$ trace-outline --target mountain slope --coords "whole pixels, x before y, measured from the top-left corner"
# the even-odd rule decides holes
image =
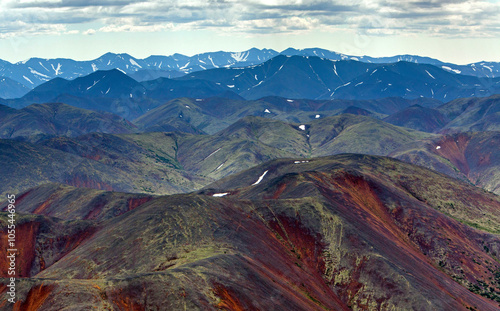
[[[500,95],[493,95],[493,96],[482,98],[464,98],[455,100],[447,103],[439,107],[440,111],[451,119],[453,120],[445,126],[445,130],[450,131],[500,131]]]
[[[338,116],[321,119],[304,124],[290,123],[259,117],[245,117],[227,128],[213,135],[199,136],[184,135],[178,139],[178,160],[185,169],[214,179],[218,179],[269,160],[285,157],[311,157],[336,154],[347,152],[362,152],[370,154],[385,155],[406,144],[415,140],[432,136],[428,134],[397,127],[368,117],[347,114]],[[199,150],[194,154],[192,150]]]
[[[184,97],[198,98],[217,97],[224,97],[232,99],[241,99],[241,97],[231,91],[227,88],[206,80],[191,80],[187,81],[162,78],[158,78],[158,79],[142,82],[142,85],[147,89],[147,93],[149,97],[162,101],[170,100],[175,98]]]
[[[498,92],[499,87],[498,80],[492,81],[493,85],[485,85],[480,78],[452,73],[432,65],[410,63],[408,62],[399,62],[390,64],[380,64],[375,70],[371,70],[349,81],[350,83],[338,89],[332,96],[339,98],[344,98],[367,99],[397,96],[407,98],[427,97],[445,101],[468,96],[487,96]]]
[[[314,121],[307,125],[305,131],[309,136],[309,142],[313,156],[322,156],[343,153],[362,153],[376,155],[386,155],[399,147],[419,139],[428,138],[430,135],[420,132],[395,126],[369,117],[346,114],[334,117],[322,119]]]
[[[430,140],[418,141],[401,147],[390,153],[389,155],[407,162],[423,166],[463,180],[497,194],[500,194],[500,159],[498,151],[498,146],[500,139],[500,132],[480,132],[478,133],[460,133],[438,136]]]
[[[87,75],[98,70],[105,70],[118,69],[131,76],[136,77],[146,75],[151,77],[160,74],[165,77],[171,77],[193,72],[216,68],[239,67],[257,65],[279,55],[294,56],[317,57],[335,61],[347,60],[360,61],[366,63],[393,63],[401,61],[423,64],[430,64],[452,73],[474,76],[488,79],[500,76],[500,62],[480,62],[464,65],[446,63],[432,58],[413,55],[399,55],[388,57],[350,56],[327,50],[318,48],[297,49],[289,48],[280,53],[274,50],[253,48],[247,51],[237,52],[226,52],[222,51],[204,53],[188,56],[177,53],[169,56],[153,55],[144,59],[139,59],[124,53],[119,54],[107,53],[94,60],[86,61],[77,61],[63,58],[53,59],[32,58],[28,60],[14,64],[0,60],[0,75],[7,77],[31,89],[56,77],[71,79]]]
[[[180,81],[164,78],[144,82],[140,83],[118,70],[110,70],[108,71],[97,71],[87,76],[80,77],[70,81],[61,78],[57,78],[40,85],[21,98],[9,101],[9,105],[18,108],[34,103],[61,102],[85,109],[111,112],[128,119],[133,119],[158,106],[164,101],[183,96],[202,97],[200,98],[219,96],[237,99],[241,98],[226,88],[211,82],[198,80],[190,81]]]
[[[0,192],[3,196],[7,193],[15,193],[49,182],[63,182],[71,185],[111,190],[120,184],[125,185],[128,191],[133,191],[133,187],[130,187],[130,178],[122,172],[94,161],[42,146],[13,140],[0,140],[0,174],[2,181]]]
[[[57,137],[42,141],[38,144],[27,144],[13,141],[3,140],[2,157],[3,168],[11,173],[3,175],[11,181],[0,188],[2,193],[10,190],[22,191],[49,181],[106,190],[168,194],[195,190],[214,180],[276,158],[297,156],[304,157],[336,154],[346,152],[361,152],[385,155],[416,139],[430,137],[429,134],[405,130],[371,118],[346,114],[317,120],[309,123],[299,124],[257,117],[247,117],[215,135],[197,135],[177,133],[112,134],[94,133],[76,137]],[[28,158],[33,158],[26,169],[20,169]],[[26,179],[32,171],[38,171],[36,178]],[[57,161],[57,173],[53,174],[52,161]]]
[[[7,77],[22,84],[30,89],[57,77],[70,80],[87,75],[99,70],[108,70],[117,69],[132,76],[137,74],[141,71],[151,72],[155,71],[170,72],[175,75],[212,68],[236,66],[245,66],[263,62],[279,54],[273,50],[253,48],[242,52],[214,52],[199,54],[190,57],[179,54],[168,56],[153,56],[143,59],[138,59],[125,53],[116,54],[112,53],[107,53],[94,60],[86,61],[78,61],[63,58],[51,59],[34,58],[14,64],[0,60],[0,75]]]
[[[184,74],[180,72],[172,70],[139,70],[136,72],[127,74],[130,76],[130,77],[139,82],[141,82],[153,80],[160,78],[173,78],[182,77]]]
[[[37,87],[23,97],[24,101],[32,101],[36,100],[42,103],[48,101],[53,100],[57,95],[66,94],[76,96],[118,98],[126,96],[131,97],[135,96],[142,97],[146,89],[139,83],[118,70],[110,70],[108,71],[97,71],[86,76],[80,77],[73,80],[66,80],[59,78],[52,80]]]
[[[357,155],[342,155],[334,157],[311,159],[306,163],[295,163],[296,159],[285,159],[269,162],[219,182],[216,189],[207,189],[198,193],[155,198],[120,216],[98,223],[92,236],[84,235],[81,242],[69,252],[55,251],[58,260],[17,283],[21,308],[37,300],[42,309],[61,308],[69,302],[79,301],[78,308],[94,307],[152,309],[158,308],[200,310],[266,310],[279,308],[289,310],[409,309],[424,310],[498,310],[498,280],[500,241],[497,235],[472,228],[461,222],[464,218],[484,230],[497,232],[500,218],[498,197],[428,170],[387,158]],[[44,242],[43,235],[34,231],[32,249]],[[27,259],[28,264],[46,257],[42,251]],[[214,197],[214,191],[228,193],[224,198]],[[53,220],[45,217],[48,227]]]
[[[135,126],[129,122],[117,116],[110,113],[100,113],[86,110],[59,103],[52,103],[48,104],[35,104],[13,112],[4,117],[0,116],[2,123],[0,126],[0,138],[17,139],[39,139],[44,137],[57,136],[77,136],[92,132],[117,133],[130,133],[136,130]]]
[[[418,105],[415,105],[395,113],[383,119],[386,122],[395,125],[410,128],[421,131],[428,132],[435,132],[441,130],[449,121],[440,111],[435,109],[423,107]]]
[[[290,99],[279,97],[265,97],[258,100],[251,101],[237,100],[225,98],[181,98],[175,99],[149,111],[133,121],[141,131],[170,131],[177,130],[192,133],[197,131],[213,134],[226,128],[240,119],[247,116],[254,116],[270,118],[286,122],[305,123],[318,119],[345,113],[362,114],[370,114],[378,119],[419,103],[429,107],[436,107],[443,104],[439,101],[424,99],[409,100],[401,98],[387,98],[375,100],[324,100]],[[369,110],[364,112],[357,110],[364,109]]]
[[[18,82],[7,77],[0,76],[0,98],[7,99],[18,98],[23,96],[30,91],[30,88],[29,88]]]
[[[328,98],[333,89],[353,79],[370,68],[374,68],[377,66],[353,61],[335,62],[314,57],[289,56],[279,55],[259,65],[243,68],[221,68],[192,73],[180,79],[206,79],[229,87],[242,96],[248,99],[256,99],[267,96],[278,96],[292,98],[307,98],[311,99]]]
[[[395,63],[383,64],[364,63],[350,60],[332,61],[314,56],[289,56],[279,55],[259,65],[243,68],[221,68],[192,73],[179,79],[205,79],[231,88],[240,95],[248,99],[256,99],[267,96],[276,96],[296,98],[321,99],[339,98],[344,99],[372,99],[388,97],[402,97],[412,99],[423,97],[433,98],[443,101],[468,96],[488,96],[500,90],[500,79],[493,79],[487,85],[478,77],[457,74],[432,65],[412,63],[403,61]]]
[[[166,194],[190,191],[197,189],[213,180],[199,175],[183,170],[176,158],[176,137],[162,133],[158,133],[142,136],[130,135],[126,136],[97,133],[92,133],[77,138],[65,137],[59,137],[44,141],[43,144],[33,144],[11,140],[0,140],[0,174],[2,181],[0,188],[0,194],[11,193],[17,193],[48,182],[56,182],[78,187],[84,187],[105,190]],[[164,144],[157,145],[158,141]]]
[[[298,49],[288,48],[280,53],[284,55],[316,56],[332,60],[348,60],[346,59],[370,63],[395,63],[400,61],[433,65],[449,72],[466,75],[475,76],[482,78],[492,78],[500,76],[500,63],[496,62],[478,62],[465,65],[459,65],[450,63],[446,63],[436,59],[414,55],[397,55],[389,57],[351,56],[319,48],[314,48]]]
[[[153,199],[153,196],[145,194],[135,194],[115,192],[85,188],[79,188],[56,183],[49,183],[36,187],[32,188],[18,195],[16,199],[16,210],[21,213],[24,213],[48,216],[66,220],[73,220],[77,219],[84,220],[100,220],[112,218],[125,213]],[[7,203],[4,206],[0,206],[0,210],[4,211],[7,210]]]

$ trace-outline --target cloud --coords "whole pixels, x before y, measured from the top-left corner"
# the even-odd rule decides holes
[[[181,29],[187,30],[206,29],[235,34],[245,34],[288,33],[321,30],[339,30],[351,29],[362,33],[376,35],[424,33],[436,36],[471,36],[490,37],[499,35],[500,4],[484,0],[353,0],[349,2],[337,0],[215,0],[208,1],[196,0],[47,0],[4,0],[0,5],[0,37],[62,33],[67,33],[76,27],[80,29],[86,25],[94,25],[81,33],[89,35],[101,32],[145,32]]]
[[[83,32],[84,35],[94,35],[96,32],[96,30],[91,28]]]
[[[63,8],[72,8],[98,6],[104,7],[121,6],[128,5],[142,1],[120,0],[22,0],[10,4],[10,8],[56,8],[54,9]]]

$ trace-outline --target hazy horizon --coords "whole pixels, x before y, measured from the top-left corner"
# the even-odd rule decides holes
[[[226,50],[222,49],[210,50],[204,50],[197,53],[183,53],[175,51],[170,53],[160,54],[162,53],[137,53],[137,54],[125,51],[108,51],[100,53],[91,53],[96,56],[89,57],[80,55],[80,57],[73,57],[69,55],[65,56],[43,57],[40,55],[34,55],[27,58],[17,60],[13,60],[0,57],[1,60],[7,61],[13,64],[22,63],[34,58],[47,59],[69,59],[77,61],[91,61],[99,58],[108,53],[117,54],[127,54],[137,59],[144,59],[153,56],[171,56],[175,54],[181,54],[190,57],[207,53],[224,52],[232,52],[236,53],[240,52],[244,52],[254,48],[261,50],[266,49],[273,50],[280,53],[289,48],[300,50],[312,48],[322,49],[343,54],[348,56],[359,57],[365,56],[377,58],[384,57],[392,57],[400,55],[408,55],[433,58],[443,62],[454,63],[458,65],[463,65],[481,62],[497,62],[497,60],[479,59],[478,60],[465,63],[459,63],[437,57],[424,54],[412,53],[395,53],[383,55],[359,54],[353,54],[343,53],[337,50],[327,49],[319,46],[315,46],[300,48],[296,48],[291,46],[284,49],[276,49],[265,47],[255,47],[254,46],[241,50]]]

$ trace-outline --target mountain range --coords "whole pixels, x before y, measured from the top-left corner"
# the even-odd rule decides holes
[[[397,96],[412,99],[420,97],[432,98],[445,101],[463,97],[480,96],[488,96],[500,91],[500,78],[493,78],[486,81],[479,77],[456,74],[432,65],[413,63],[403,61],[387,64],[366,63],[350,60],[333,61],[317,57],[279,55],[262,64],[243,68],[220,68],[191,73],[178,79],[204,79],[227,86],[244,98],[251,99],[257,99],[266,96],[279,96],[293,98],[324,99],[372,99]]]
[[[9,221],[7,194],[15,194],[16,304],[7,303],[9,259],[0,256],[0,310],[164,310],[496,310],[500,309],[500,82],[495,64],[483,63],[459,66],[429,58],[405,55],[386,58],[356,57],[319,49],[274,51],[253,49],[240,53],[215,52],[196,55],[152,56],[142,61],[125,54],[108,54],[89,62],[33,59],[16,64],[0,61],[0,96],[0,166],[0,248],[8,249]],[[26,86],[10,76],[16,71],[25,81]]]
[[[243,67],[261,64],[278,55],[317,57],[334,61],[345,60],[352,60],[367,63],[393,63],[401,61],[423,64],[430,64],[449,72],[482,78],[484,84],[491,78],[500,77],[500,63],[490,62],[479,62],[466,65],[458,65],[439,61],[431,58],[412,55],[401,55],[377,58],[365,56],[351,56],[319,48],[311,48],[298,50],[290,48],[280,52],[268,49],[259,49],[253,48],[242,52],[210,52],[188,56],[180,54],[174,54],[170,56],[150,56],[144,59],[139,59],[124,53],[119,54],[107,53],[94,60],[86,61],[78,61],[70,59],[50,59],[34,58],[13,64],[6,61],[0,61],[0,77],[8,78],[31,89],[54,78],[74,79],[89,74],[98,70],[105,70],[118,69],[140,81],[150,80],[161,77],[174,78],[193,72],[216,68]],[[24,88],[20,87],[18,91],[5,94],[0,93],[1,98],[17,98]]]
[[[102,133],[91,133],[75,137],[54,137],[53,131],[23,138],[31,143],[12,140],[1,140],[0,156],[2,160],[5,179],[0,189],[0,193],[17,192],[48,182],[56,182],[76,186],[82,186],[105,190],[159,194],[169,194],[196,190],[211,182],[269,160],[287,157],[313,157],[344,153],[360,153],[389,156],[424,166],[500,194],[500,161],[496,151],[498,140],[497,132],[488,132],[473,134],[446,131],[442,134],[427,133],[406,128],[398,127],[369,116],[345,114],[315,119],[310,113],[311,122],[291,123],[258,116],[248,116],[210,135],[205,134],[193,124],[183,121],[186,132],[168,133],[160,132],[125,134],[106,134],[106,129],[140,131],[140,122],[138,128],[124,127],[131,124],[118,118],[115,122],[122,125],[114,127],[108,118],[96,128]],[[85,130],[94,130],[95,120],[103,120],[96,112],[87,123],[82,122],[64,134]],[[36,177],[26,179],[29,174],[25,169],[37,171]],[[29,132],[32,128],[28,127],[18,127],[17,133]],[[73,115],[79,120],[81,111],[73,107]],[[49,128],[58,122],[50,121],[45,128]],[[53,105],[29,108],[48,109]],[[57,160],[57,169],[48,159]],[[20,115],[26,115],[21,109]]]
[[[370,100],[391,97],[400,97],[408,99],[428,98],[444,102],[466,97],[486,97],[500,92],[500,78],[492,78],[486,81],[482,78],[452,73],[435,66],[401,61],[396,63],[387,64],[365,63],[352,60],[333,61],[317,57],[279,55],[261,64],[236,68],[219,68],[194,72],[177,78],[169,78],[163,77],[139,82],[117,69],[102,71],[96,71],[88,75],[69,80],[58,77],[39,85],[20,98],[5,100],[5,104],[18,109],[34,103],[61,102],[82,108],[112,112],[131,120],[169,100],[182,97],[205,98],[216,96],[233,99],[251,99],[256,100],[264,97],[277,96],[292,99],[302,99],[329,100],[333,99]]]

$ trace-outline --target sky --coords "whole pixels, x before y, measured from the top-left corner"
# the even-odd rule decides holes
[[[191,56],[198,53],[217,51],[243,51],[253,47],[268,48],[281,51],[289,47],[300,48],[318,47],[354,56],[366,55],[376,57],[409,54],[431,57],[458,64],[463,64],[481,61],[500,61],[500,0],[409,0],[352,0],[348,1],[298,0],[142,0],[138,1],[122,0],[0,0],[0,58],[13,63],[33,57],[50,58],[70,58],[78,60],[92,60],[107,52],[127,53],[137,58],[144,58],[150,55],[168,55],[179,53]]]

